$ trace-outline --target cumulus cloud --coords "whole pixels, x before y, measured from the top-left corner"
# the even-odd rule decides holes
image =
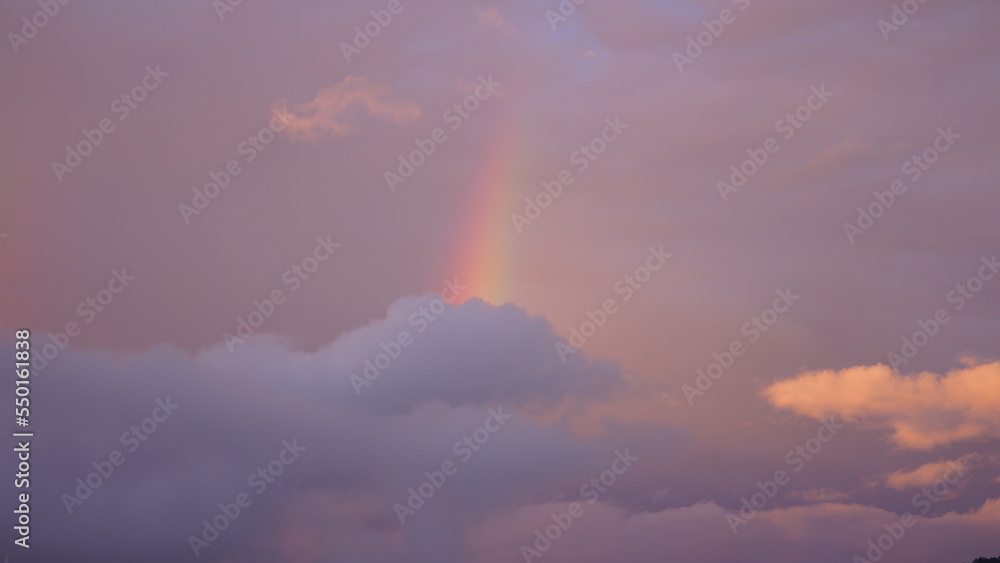
[[[422,116],[418,106],[408,103],[391,101],[388,96],[389,88],[377,85],[365,77],[348,76],[339,83],[321,90],[313,100],[289,106],[284,100],[274,104],[280,108],[285,108],[292,116],[284,131],[291,137],[308,140],[325,136],[336,137],[346,136],[358,131],[359,113],[365,113],[371,116],[380,117],[395,123],[403,123]]]
[[[487,404],[491,401],[509,401],[520,405],[537,404],[550,408],[571,397],[606,397],[625,386],[625,378],[616,364],[573,357],[562,363],[554,344],[562,341],[543,317],[529,317],[514,304],[495,307],[475,298],[457,306],[445,306],[435,295],[401,298],[390,305],[386,317],[345,335],[313,354],[289,355],[285,344],[266,337],[253,340],[254,346],[237,348],[234,355],[222,344],[203,353],[201,357],[222,371],[252,373],[260,369],[289,370],[285,382],[293,382],[303,391],[336,403],[345,409],[370,411],[379,414],[405,414],[421,404],[436,400],[454,406]]]
[[[553,491],[577,489],[582,473],[599,474],[616,448],[635,447],[652,463],[660,463],[682,434],[663,428],[655,435],[619,427],[596,439],[540,422],[530,413],[572,398],[582,401],[611,398],[624,380],[618,366],[579,359],[563,364],[553,348],[558,338],[546,322],[512,306],[495,307],[478,300],[447,307],[429,322],[411,324],[435,299],[429,296],[400,299],[379,319],[315,352],[297,351],[273,337],[248,340],[231,355],[223,344],[194,356],[164,345],[133,356],[66,350],[37,383],[33,393],[47,406],[36,432],[51,438],[37,444],[36,457],[48,473],[34,487],[54,536],[39,544],[37,561],[96,560],[116,557],[173,562],[192,553],[188,540],[241,492],[249,492],[254,502],[220,539],[200,553],[204,561],[266,561],[297,557],[305,539],[327,538],[310,545],[324,547],[331,537],[345,540],[327,546],[335,561],[360,556],[387,561],[468,560],[460,530],[491,513]],[[448,459],[459,469],[411,520],[401,527],[395,507]],[[403,332],[410,332],[412,344],[395,352],[392,363],[359,396],[349,379]],[[306,449],[263,494],[253,494],[249,476],[275,459],[289,440]],[[126,460],[78,504],[65,499],[117,449]],[[483,426],[493,411],[511,416],[469,458],[454,445]],[[140,424],[155,414],[158,398],[178,407],[151,432]],[[146,436],[133,451],[120,436],[138,424]],[[418,537],[435,537],[429,546]]]
[[[774,383],[763,391],[763,396],[774,406],[817,419],[835,414],[846,419],[893,430],[892,439],[904,448],[927,449],[958,441],[979,438],[997,438],[1000,434],[1000,362],[956,368],[943,376],[926,372],[909,376],[896,374],[887,365],[859,366],[837,371],[830,370],[807,372],[790,379]]]

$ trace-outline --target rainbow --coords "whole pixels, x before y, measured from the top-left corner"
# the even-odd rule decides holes
[[[461,283],[469,286],[469,290],[460,298],[459,303],[475,297],[496,305],[503,304],[511,298],[511,282],[514,271],[513,252],[517,235],[510,218],[516,207],[523,181],[523,143],[519,143],[521,124],[516,116],[508,116],[514,125],[501,128],[492,144],[481,173],[470,189],[470,202],[463,208],[468,210],[467,218],[460,222],[457,237],[459,243],[450,269]]]

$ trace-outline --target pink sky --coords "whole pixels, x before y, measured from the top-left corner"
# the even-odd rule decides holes
[[[0,168],[0,342],[13,351],[15,329],[31,329],[38,441],[37,550],[17,561],[179,560],[196,556],[189,538],[248,486],[246,476],[296,437],[308,448],[198,559],[213,561],[381,562],[616,561],[850,562],[906,513],[917,515],[881,561],[952,563],[999,555],[1000,495],[1000,210],[997,5],[989,2],[675,1],[670,0],[481,2],[241,2],[180,1],[151,4],[103,0],[67,3],[7,2],[0,9],[4,32]],[[118,438],[167,395],[182,406],[141,448],[129,453]],[[71,515],[64,497],[116,447],[127,461]],[[451,459],[458,471],[410,519],[398,517],[409,491]],[[451,447],[499,407],[513,414],[466,463]],[[583,513],[542,552],[534,541],[576,501]],[[580,485],[610,470],[617,480],[591,504]],[[739,509],[759,491],[768,499],[749,519]],[[622,473],[608,468],[626,449],[639,459]]]

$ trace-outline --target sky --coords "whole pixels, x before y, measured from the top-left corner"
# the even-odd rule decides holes
[[[10,562],[180,561],[326,563],[663,562],[958,563],[1000,554],[1000,233],[997,3],[984,1],[534,0],[488,2],[179,0],[168,2],[17,0],[0,4],[0,101],[0,351],[31,366],[0,383],[3,416],[12,435],[3,441],[3,548]]]

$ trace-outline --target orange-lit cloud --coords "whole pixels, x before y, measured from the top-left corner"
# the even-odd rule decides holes
[[[325,136],[340,137],[352,134],[358,130],[358,114],[362,112],[387,119],[396,123],[402,123],[420,117],[422,113],[417,106],[407,103],[396,103],[386,100],[388,88],[379,86],[363,77],[349,76],[339,83],[321,90],[313,100],[289,107],[286,110],[293,116],[285,130],[290,137],[309,140]],[[287,106],[284,100],[274,104],[279,107]]]
[[[775,383],[763,391],[763,396],[776,407],[814,418],[836,415],[847,420],[892,429],[894,442],[905,448],[925,449],[962,440],[1000,436],[1000,361],[988,364],[972,365],[951,371],[942,376],[927,372],[909,376],[897,375],[886,365],[860,366],[837,371],[823,371],[807,372],[793,378]]]
[[[929,486],[942,479],[948,472],[967,471],[970,463],[979,456],[971,454],[958,459],[927,463],[911,471],[896,471],[885,476],[885,483],[888,487],[899,490]]]

